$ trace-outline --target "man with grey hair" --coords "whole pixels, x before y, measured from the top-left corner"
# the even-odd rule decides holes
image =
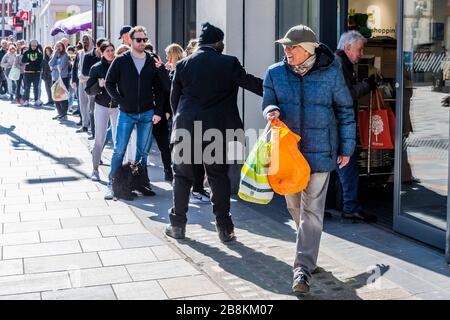
[[[350,31],[343,34],[340,39],[336,53],[337,60],[341,63],[344,77],[353,99],[353,105],[356,118],[358,114],[358,99],[370,93],[370,91],[376,89],[376,74],[359,83],[354,72],[354,65],[358,63],[364,54],[364,47],[367,41],[358,31]],[[356,154],[352,154],[349,163],[346,167],[342,168],[337,167],[337,171],[342,188],[343,200],[342,218],[347,219],[369,221],[375,221],[377,217],[369,213],[364,212],[358,198],[359,180],[359,169]]]

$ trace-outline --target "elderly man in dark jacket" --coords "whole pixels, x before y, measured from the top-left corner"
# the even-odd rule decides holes
[[[309,281],[316,267],[322,231],[326,196],[330,174],[336,167],[337,162],[341,169],[347,165],[355,147],[356,126],[352,99],[342,74],[341,66],[328,47],[319,43],[314,32],[308,26],[300,25],[290,29],[283,39],[276,41],[283,45],[286,57],[283,61],[270,67],[265,76],[263,106],[264,114],[268,121],[273,121],[279,118],[293,131],[302,137],[299,148],[311,167],[311,178],[307,187],[303,192],[286,196],[287,208],[298,226],[296,256],[294,266],[294,279],[292,288],[295,293],[304,294],[309,292]]]
[[[202,26],[202,30],[199,40],[199,48],[196,53],[180,61],[177,65],[172,85],[171,104],[174,115],[173,133],[171,141],[174,145],[173,151],[174,171],[174,205],[169,214],[171,224],[166,229],[166,234],[171,237],[182,240],[185,236],[185,232],[190,191],[194,180],[193,167],[194,163],[204,164],[205,169],[212,192],[211,199],[216,220],[216,228],[221,241],[226,242],[234,239],[234,227],[230,212],[230,181],[227,174],[228,166],[218,151],[213,161],[207,161],[203,154],[205,150],[212,143],[203,141],[203,134],[209,129],[216,129],[224,138],[226,129],[236,129],[242,126],[237,105],[237,98],[239,86],[262,96],[262,80],[246,73],[244,69],[236,57],[223,55],[224,43],[223,45],[224,34],[221,30],[205,22]],[[179,138],[179,133],[187,131],[191,134],[187,142]],[[192,159],[177,159],[180,152],[191,154]],[[194,128],[200,125],[202,136],[194,137]],[[222,146],[224,151],[226,142]]]
[[[366,40],[358,31],[350,31],[342,35],[338,47],[336,54],[337,59],[342,66],[344,78],[352,96],[355,118],[358,113],[358,99],[368,94],[372,90],[376,89],[376,76],[372,75],[369,79],[359,82],[354,73],[354,65],[358,63],[363,55],[363,51]],[[359,169],[357,161],[357,155],[353,154],[350,159],[349,165],[343,168],[337,168],[337,172],[342,186],[343,202],[342,218],[349,219],[369,221],[376,221],[376,216],[368,212],[363,211],[358,198],[359,184]]]

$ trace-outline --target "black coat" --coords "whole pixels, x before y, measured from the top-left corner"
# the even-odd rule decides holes
[[[106,79],[106,88],[109,94],[118,105],[121,111],[132,114],[136,114],[154,110],[155,115],[163,116],[164,96],[164,91],[155,62],[148,52],[146,55],[146,61],[140,75],[131,56],[131,51],[129,51],[115,58],[108,71]]]
[[[93,50],[85,55],[84,58],[82,69],[82,74],[85,76],[89,76],[91,67],[97,63],[102,59],[96,55],[96,48],[93,49]]]
[[[74,83],[79,84],[78,72],[79,64],[79,53],[77,54],[72,67],[71,76],[71,81]]]
[[[113,108],[117,108],[117,104],[113,101],[104,87],[100,87],[99,83],[99,79],[106,79],[106,76],[111,63],[102,58],[102,59],[90,68],[89,78],[87,82],[85,91],[89,95],[95,96],[95,102],[101,106]]]
[[[348,58],[344,51],[340,50],[336,50],[336,56],[342,67],[344,78],[348,88],[349,88],[352,98],[354,102],[353,107],[354,107],[355,115],[358,115],[358,100],[362,97],[370,93],[370,87],[367,81],[358,82],[357,78],[354,71],[354,66],[352,62]]]
[[[174,124],[173,129],[185,129],[193,133],[194,121],[202,121],[203,132],[209,129],[220,129],[223,133],[227,129],[235,129],[244,128],[239,113],[237,101],[239,86],[261,96],[263,95],[263,80],[247,73],[236,57],[224,55],[209,47],[201,47],[192,55],[182,60],[177,64],[171,92],[171,105],[174,115]]]
[[[42,65],[42,69],[41,78],[44,80],[52,80],[51,71],[51,69],[49,65],[49,60],[50,62],[51,57],[45,55],[43,59]]]

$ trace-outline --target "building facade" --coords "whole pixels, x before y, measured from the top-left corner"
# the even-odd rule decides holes
[[[106,35],[116,42],[121,25],[126,24],[146,26],[156,51],[164,57],[164,47],[173,42],[183,45],[199,34],[201,23],[208,21],[222,28],[225,32],[226,53],[237,56],[250,73],[262,78],[268,66],[284,58],[281,49],[274,44],[291,26],[302,23],[311,26],[317,33],[322,41],[334,50],[337,45],[340,34],[350,28],[359,28],[368,38],[365,59],[355,70],[361,79],[374,69],[384,76],[383,87],[386,104],[396,114],[395,135],[395,150],[357,150],[361,169],[361,197],[364,207],[378,214],[380,223],[397,232],[426,243],[446,252],[446,258],[450,262],[449,202],[448,198],[449,168],[450,100],[450,57],[448,49],[450,45],[450,3],[445,0],[193,0],[128,0],[122,1],[94,0],[96,32],[100,35]],[[246,128],[263,128],[265,124],[261,114],[261,98],[247,92],[241,92],[239,102],[241,115]],[[370,100],[366,97],[359,102],[363,112],[369,104]],[[339,185],[330,188],[339,201]]]
[[[61,33],[55,36],[51,36],[51,31],[57,21],[68,17],[72,15],[90,11],[92,8],[92,0],[78,0],[74,1],[70,0],[40,0],[37,6],[32,11],[32,20],[30,28],[28,28],[28,39],[39,39],[42,44],[53,44],[62,37],[67,36]],[[70,39],[72,44],[76,43],[76,34]]]

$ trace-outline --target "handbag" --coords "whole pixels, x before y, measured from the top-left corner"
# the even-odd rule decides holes
[[[69,99],[69,92],[62,79],[61,74],[61,69],[58,65],[59,76],[58,80],[52,85],[51,90],[52,99],[55,101],[65,101]]]
[[[8,76],[10,80],[14,81],[18,81],[20,79],[20,75],[21,75],[20,69],[15,66],[13,66],[10,71]]]
[[[395,116],[390,108],[386,108],[382,95],[378,88],[373,92],[371,94],[371,102],[368,110],[363,110],[358,113],[360,137],[361,143],[363,149],[369,149],[369,139],[370,141],[370,149],[383,150],[394,149],[395,133]],[[368,136],[370,131],[370,137]],[[376,107],[374,108],[374,103]]]

